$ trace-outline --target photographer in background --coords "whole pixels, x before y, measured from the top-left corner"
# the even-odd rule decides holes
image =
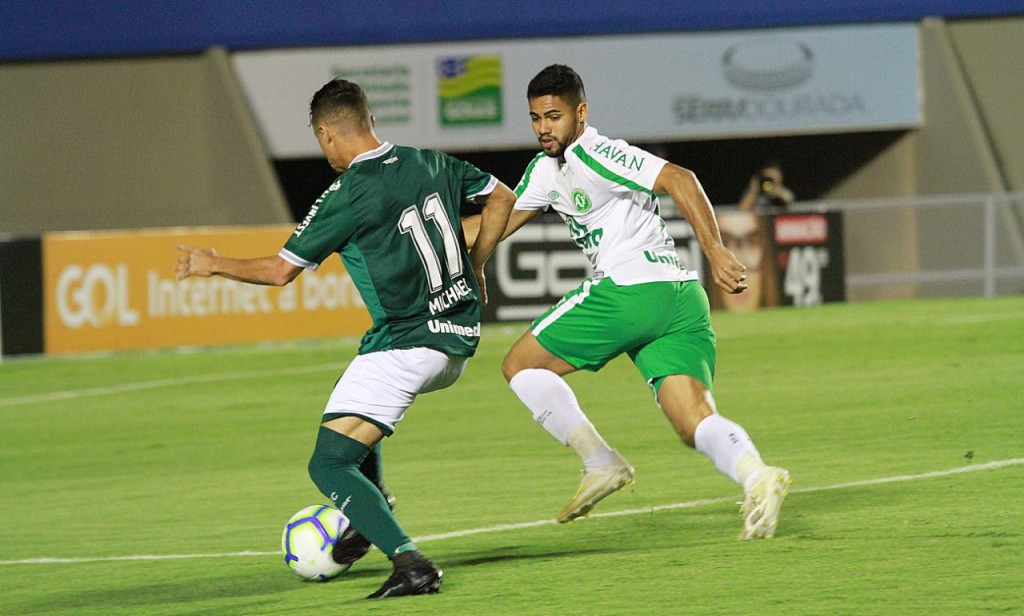
[[[767,161],[761,168],[759,172],[751,177],[747,190],[740,200],[738,206],[740,210],[749,211],[771,212],[784,208],[794,201],[794,194],[783,183],[783,172],[780,164],[776,161]]]

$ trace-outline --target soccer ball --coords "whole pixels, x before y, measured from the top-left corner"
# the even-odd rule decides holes
[[[349,519],[336,508],[322,505],[313,505],[301,509],[290,518],[282,532],[282,551],[287,565],[296,574],[305,580],[323,582],[335,577],[346,571],[351,565],[340,565],[332,559],[332,550],[340,537],[350,524]]]

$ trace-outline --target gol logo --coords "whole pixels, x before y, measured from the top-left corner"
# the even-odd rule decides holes
[[[85,268],[76,263],[65,268],[58,277],[56,289],[56,308],[61,321],[70,329],[77,329],[87,324],[97,328],[105,326],[115,321],[118,325],[127,326],[137,325],[139,321],[139,313],[128,306],[128,273],[126,265],[121,264],[114,267],[104,264],[95,264]]]

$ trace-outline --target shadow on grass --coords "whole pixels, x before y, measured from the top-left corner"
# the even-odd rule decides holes
[[[94,583],[48,584],[49,592],[34,596],[30,605],[9,604],[5,609],[14,609],[16,613],[79,613],[142,614],[155,612],[168,613],[217,613],[219,608],[228,613],[245,613],[245,606],[274,605],[283,595],[328,587],[339,605],[360,602],[389,576],[390,570],[388,563],[377,560],[373,562],[360,563],[344,574],[324,584],[304,582],[281,567],[262,563],[237,570],[211,568],[199,573],[190,571],[179,577],[164,568],[153,571],[165,577],[134,580],[120,579],[116,572],[97,576]],[[616,546],[610,544],[603,547],[581,549],[545,551],[537,546],[506,546],[469,553],[441,555],[434,560],[446,571],[505,562],[522,562],[550,560],[616,551]]]
[[[96,613],[102,611],[112,614],[181,613],[218,613],[221,606],[228,613],[246,613],[238,606],[247,605],[273,604],[277,596],[348,581],[369,580],[385,581],[390,571],[385,564],[381,563],[358,570],[352,570],[326,584],[304,582],[281,566],[258,565],[254,568],[212,568],[206,571],[207,575],[191,572],[180,577],[169,576],[159,580],[149,579],[136,584],[113,575],[97,577],[96,585],[85,587],[81,584],[49,584],[50,590],[46,596],[34,596],[28,606],[7,605],[4,609],[16,610],[7,613]],[[110,582],[99,588],[104,577]],[[360,592],[355,595],[360,598],[366,594]]]
[[[529,548],[518,546],[510,546],[490,549],[477,553],[469,553],[458,555],[447,556],[437,562],[448,567],[474,566],[519,561],[524,562],[534,560],[552,560],[565,557],[577,557],[590,554],[598,554],[609,553],[618,551],[618,547],[614,545],[608,545],[604,547],[594,547],[586,549],[579,549],[552,551],[543,551],[529,552]]]

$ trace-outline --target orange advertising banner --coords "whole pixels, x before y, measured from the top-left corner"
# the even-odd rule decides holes
[[[361,335],[370,325],[371,319],[339,257],[331,257],[316,271],[305,270],[292,284],[282,288],[242,283],[219,277],[175,279],[174,267],[180,253],[175,247],[180,244],[214,248],[224,256],[247,258],[276,254],[294,229],[293,224],[253,227],[184,228],[107,232],[76,232],[47,234],[43,238],[44,347],[47,354],[304,339]]]

